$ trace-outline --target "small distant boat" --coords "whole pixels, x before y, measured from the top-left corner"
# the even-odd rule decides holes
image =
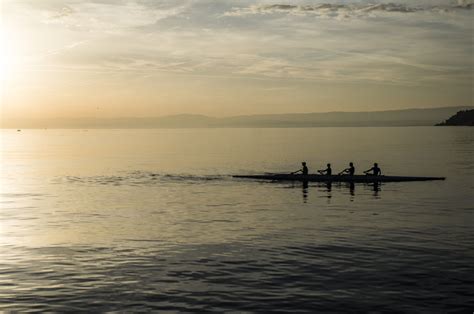
[[[314,182],[343,182],[362,183],[385,182],[398,182],[421,181],[445,180],[445,177],[429,177],[407,176],[389,176],[381,175],[377,176],[371,175],[323,175],[311,174],[307,175],[297,174],[265,174],[261,175],[233,175],[234,178],[262,180],[279,181],[291,181]]]

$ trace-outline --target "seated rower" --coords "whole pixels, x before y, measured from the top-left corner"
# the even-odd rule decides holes
[[[292,174],[296,174],[300,172],[304,175],[308,175],[308,167],[306,166],[306,162],[302,162],[302,169],[296,171],[291,173]]]
[[[328,176],[332,175],[332,172],[331,165],[329,162],[327,165],[327,168],[323,170],[318,170],[318,174],[319,173],[322,175],[328,175]]]
[[[363,172],[367,175],[375,175],[373,176],[381,175],[381,170],[378,166],[378,163],[374,163],[373,167]],[[372,171],[372,174],[368,173]]]
[[[355,168],[353,162],[350,162],[349,165],[349,167],[340,172],[338,175],[347,174],[352,175],[350,176],[354,175],[355,171]]]

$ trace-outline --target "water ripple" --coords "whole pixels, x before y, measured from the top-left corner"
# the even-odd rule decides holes
[[[116,175],[104,175],[84,177],[74,176],[68,176],[56,178],[52,182],[56,184],[71,183],[90,185],[107,185],[118,186],[122,185],[137,186],[145,185],[146,186],[165,183],[184,183],[191,184],[204,183],[217,180],[222,181],[228,180],[232,177],[228,175],[212,175],[168,174],[162,174],[150,172],[138,171],[133,171],[122,176]]]
[[[226,311],[233,310],[265,312],[277,309],[284,312],[305,311],[323,311],[336,312],[348,310],[355,311],[435,311],[470,310],[474,305],[474,292],[462,288],[474,285],[471,257],[462,251],[428,250],[423,247],[396,246],[382,247],[362,243],[322,245],[308,244],[284,246],[251,246],[240,243],[228,243],[224,245],[184,246],[169,252],[149,249],[138,254],[136,250],[123,248],[49,247],[35,249],[14,247],[4,252],[0,272],[0,309],[8,311],[43,310],[79,310],[83,311],[126,310]],[[26,255],[31,256],[29,261],[19,258]]]

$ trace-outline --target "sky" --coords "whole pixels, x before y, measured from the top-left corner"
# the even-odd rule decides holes
[[[341,111],[364,111],[468,105],[473,105],[474,36],[473,17],[474,0],[458,0],[327,1],[177,0],[1,0],[0,52],[1,114],[3,119],[81,117],[146,117],[188,113],[221,116],[245,114]]]

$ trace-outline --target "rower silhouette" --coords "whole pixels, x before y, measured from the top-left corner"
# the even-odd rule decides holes
[[[381,170],[378,166],[378,163],[374,163],[373,167],[363,172],[367,175],[373,175],[375,176],[380,175],[382,174]],[[370,173],[371,172],[373,173]]]
[[[329,162],[326,169],[318,170],[318,174],[319,173],[322,175],[328,175],[328,176],[332,175],[332,172],[331,165]]]
[[[308,175],[309,171],[307,165],[306,167],[306,162],[302,162],[302,168],[296,171],[291,173],[292,174],[302,173],[304,175]]]
[[[347,174],[352,175],[350,176],[354,175],[355,171],[355,168],[353,162],[350,162],[349,165],[349,167],[340,172],[338,175]]]

